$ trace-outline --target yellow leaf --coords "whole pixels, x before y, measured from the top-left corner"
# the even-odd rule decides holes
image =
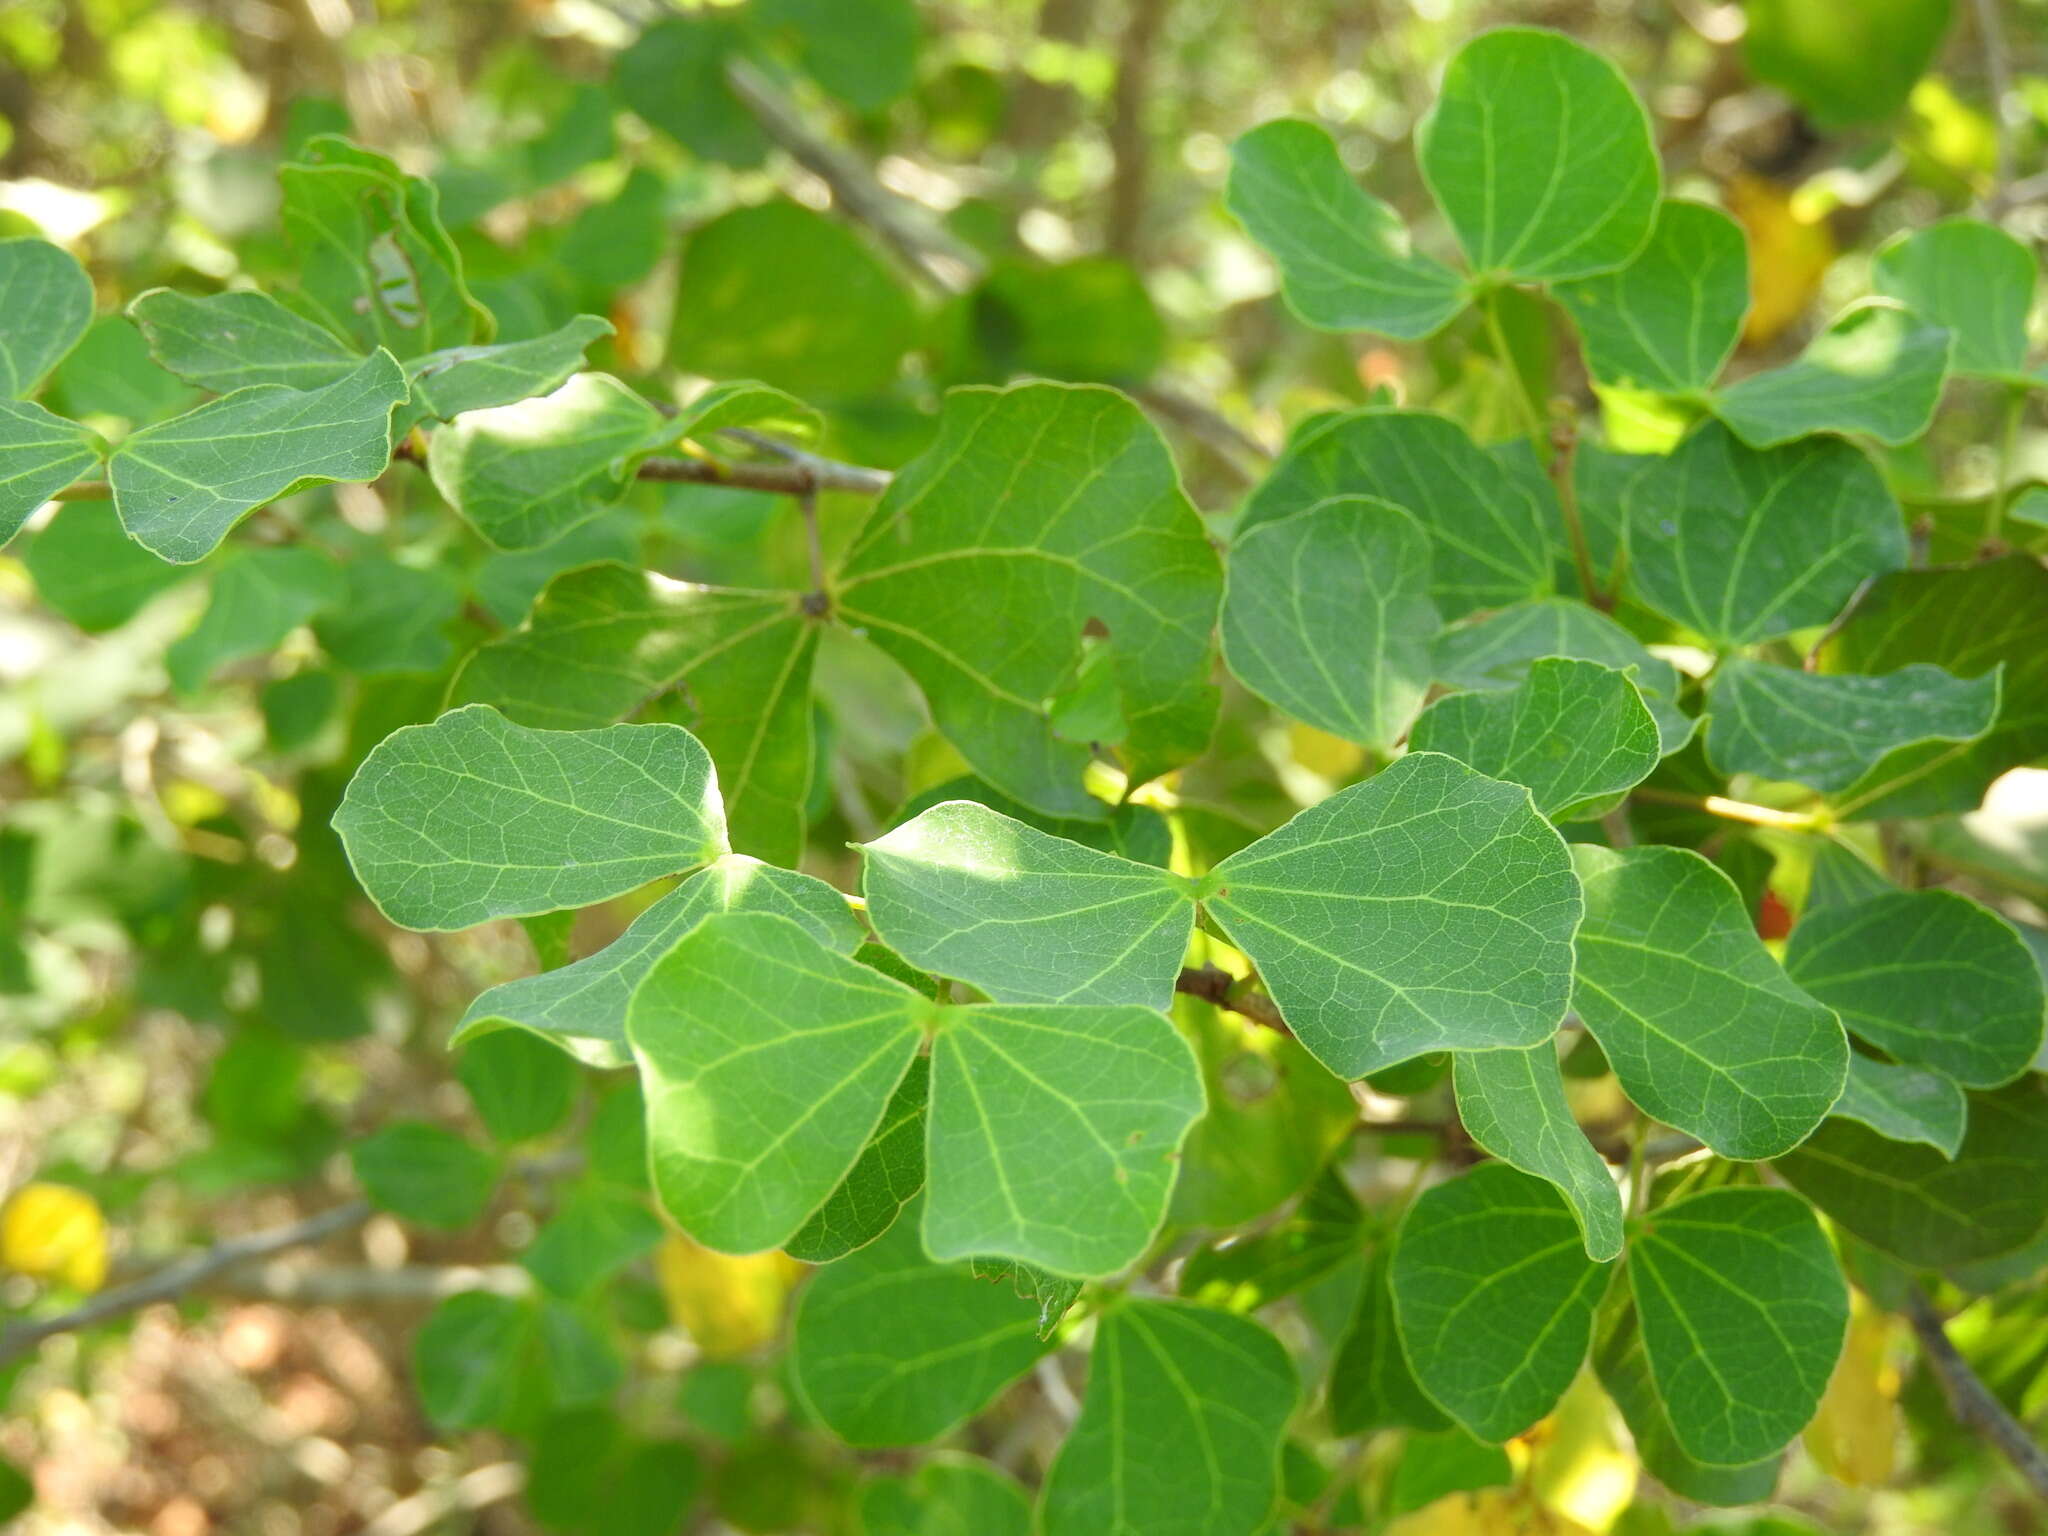
[[[657,1275],[672,1319],[689,1333],[707,1357],[721,1359],[745,1354],[771,1341],[778,1334],[790,1289],[807,1267],[778,1251],[734,1257],[702,1247],[684,1235],[671,1234],[656,1253]]]
[[[107,1264],[107,1236],[104,1217],[92,1197],[70,1186],[34,1182],[17,1191],[0,1215],[0,1264],[36,1279],[53,1280],[79,1291],[94,1291],[104,1282]]]
[[[1752,301],[1744,329],[1744,341],[1755,345],[1772,339],[1803,314],[1837,253],[1833,236],[1825,220],[1802,218],[1788,190],[1764,178],[1738,175],[1727,188],[1728,209],[1746,231],[1750,257]]]
[[[1473,1493],[1454,1493],[1394,1521],[1385,1528],[1385,1536],[1595,1536],[1587,1527],[1533,1502],[1526,1490],[1489,1489]]]
[[[1891,1352],[1895,1321],[1859,1292],[1852,1292],[1851,1318],[1843,1351],[1815,1417],[1804,1433],[1806,1447],[1817,1463],[1835,1479],[1854,1486],[1877,1486],[1891,1480],[1900,1428],[1897,1401],[1901,1380]]]
[[[1365,762],[1364,750],[1348,741],[1305,724],[1293,723],[1289,729],[1290,751],[1295,762],[1326,778],[1337,780],[1356,772]]]
[[[1624,1447],[1616,1412],[1590,1372],[1584,1372],[1532,1438],[1533,1446],[1528,1482],[1539,1503],[1548,1510],[1602,1536],[1609,1532],[1634,1499],[1638,1471],[1633,1454]]]

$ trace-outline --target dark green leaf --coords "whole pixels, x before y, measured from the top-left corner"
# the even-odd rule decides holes
[[[258,384],[271,384],[302,391],[324,388],[359,367],[363,357],[326,328],[290,310],[263,292],[242,291],[193,296],[157,287],[132,300],[126,311],[141,331],[156,362],[174,374],[218,394]]]
[[[1743,229],[1727,214],[1702,204],[1674,200],[1661,203],[1649,241],[1627,265],[1608,274],[1555,285],[1551,292],[1576,323],[1593,377],[1607,385],[1675,394],[1709,389],[1736,346],[1749,304],[1748,254]]]
[[[1454,1053],[1454,1082],[1459,1118],[1476,1144],[1514,1167],[1553,1183],[1569,1204],[1590,1258],[1604,1262],[1620,1254],[1622,1239],[1621,1200],[1608,1165],[1581,1132],[1566,1100],[1555,1042],[1547,1041],[1524,1050],[1464,1051]]]
[[[371,1203],[409,1222],[434,1228],[459,1229],[475,1221],[489,1201],[500,1172],[495,1158],[449,1131],[424,1122],[397,1120],[353,1145],[350,1159]]]
[[[1452,1422],[1417,1383],[1399,1337],[1389,1277],[1389,1250],[1375,1249],[1358,1295],[1353,1320],[1340,1345],[1332,1367],[1327,1397],[1333,1430],[1346,1435],[1386,1428],[1409,1428],[1425,1431],[1445,1430]]]
[[[1852,1053],[1844,1092],[1830,1115],[1857,1121],[1893,1141],[1926,1143],[1950,1159],[1956,1155],[1964,1138],[1968,1105],[1963,1091],[1953,1080],[1919,1068],[1882,1063],[1860,1053]]]
[[[1789,365],[1750,376],[1716,393],[1711,408],[1741,439],[1755,448],[1770,448],[1817,432],[1861,433],[1893,447],[1919,438],[1931,421],[1948,367],[1949,331],[1889,302],[1873,301],[1854,307],[1830,325]]]
[[[1603,1324],[1593,1360],[1600,1382],[1622,1413],[1645,1469],[1680,1496],[1707,1504],[1729,1506],[1757,1503],[1770,1498],[1778,1483],[1781,1457],[1774,1454],[1743,1467],[1712,1467],[1694,1460],[1682,1448],[1654,1379],[1634,1305],[1616,1307]]]
[[[955,1453],[939,1453],[908,1476],[875,1476],[862,1485],[858,1501],[861,1536],[1031,1536],[1031,1506],[1023,1489],[1013,1478],[986,1462]]]
[[[859,1157],[840,1184],[784,1247],[791,1257],[813,1265],[832,1262],[880,1237],[896,1220],[902,1207],[917,1195],[925,1183],[926,1108],[929,1096],[930,1062],[927,1056],[915,1057]]]
[[[208,681],[217,668],[229,662],[267,653],[309,619],[343,602],[348,590],[342,566],[316,549],[288,546],[233,550],[222,562],[214,577],[209,603],[194,628],[171,645],[164,658],[170,677],[180,693],[193,694]]]
[[[463,1052],[458,1074],[492,1137],[503,1144],[540,1137],[558,1128],[572,1111],[580,1076],[573,1061],[543,1041],[524,1031],[505,1031],[473,1041]]]
[[[5,332],[0,334],[0,398],[17,399],[34,393],[50,370],[76,345],[93,317],[94,293],[92,282],[77,260],[59,247],[39,238],[0,239],[0,313],[7,317]]]

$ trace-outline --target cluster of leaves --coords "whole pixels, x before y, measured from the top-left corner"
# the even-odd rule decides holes
[[[694,234],[671,359],[720,382],[678,404],[585,364],[614,322],[557,315],[499,341],[430,182],[336,135],[306,137],[279,178],[294,283],[275,292],[143,293],[127,311],[155,366],[210,396],[114,442],[32,399],[93,323],[92,284],[55,245],[0,241],[0,540],[58,499],[26,557],[44,599],[91,631],[115,628],[200,563],[207,606],[167,656],[181,693],[310,624],[324,654],[356,675],[435,677],[432,699],[359,721],[325,804],[355,880],[391,925],[431,933],[524,919],[543,969],[476,995],[454,1032],[465,1082],[493,1139],[509,1147],[562,1129],[586,1070],[619,1077],[585,1136],[588,1168],[523,1256],[536,1296],[459,1295],[433,1313],[415,1353],[435,1422],[533,1435],[536,1510],[572,1530],[608,1484],[673,1522],[695,1483],[674,1449],[598,1412],[624,1371],[592,1298],[675,1227],[702,1250],[822,1265],[797,1304],[788,1378],[807,1415],[852,1447],[916,1447],[952,1434],[1070,1338],[1088,1344],[1086,1392],[1034,1498],[991,1464],[943,1452],[863,1489],[866,1530],[1260,1535],[1313,1507],[1363,1518],[1310,1437],[1409,1430],[1415,1485],[1442,1494],[1507,1481],[1506,1443],[1556,1411],[1589,1365],[1656,1479],[1702,1504],[1763,1501],[1836,1371],[1857,1283],[1896,1301],[1920,1274],[2026,1278],[2048,1246],[2043,936],[1957,891],[1901,888],[1882,871],[1880,831],[1977,806],[1994,777],[2048,754],[2048,568],[2001,541],[2013,499],[2003,483],[1930,532],[1944,565],[1915,554],[1887,450],[1922,440],[1950,383],[2025,405],[2034,258],[1992,225],[1949,220],[1885,245],[1860,299],[1784,366],[1724,379],[1751,301],[1746,237],[1726,213],[1667,195],[1645,112],[1613,65],[1554,32],[1482,34],[1453,57],[1416,149],[1461,267],[1426,253],[1310,122],[1269,122],[1234,145],[1227,200],[1306,326],[1414,340],[1469,326],[1518,379],[1517,333],[1549,304],[1570,322],[1601,401],[1661,425],[1657,452],[1601,448],[1530,389],[1526,438],[1482,445],[1449,416],[1381,403],[1303,420],[1217,542],[1140,406],[1102,383],[963,384],[893,474],[832,470],[786,440],[835,430],[835,407],[882,392],[909,346],[907,300],[853,234],[790,202],[730,212]],[[861,841],[858,897],[801,868],[831,785],[820,651],[849,636],[897,664],[960,770]],[[699,153],[745,164],[731,67],[787,26],[823,89],[866,111],[903,90],[795,0],[659,23],[618,61],[621,99]],[[735,588],[671,580],[610,538],[611,517],[643,480],[730,480],[739,450],[810,479],[808,579]],[[312,487],[374,481],[407,458],[490,551],[503,632],[478,631],[450,671],[464,588],[443,568],[324,547],[274,505]],[[1178,791],[1216,732],[1230,683],[1350,749],[1343,785],[1274,828],[1206,812]],[[371,1201],[426,1228],[474,1223],[508,1165],[439,1126],[395,1121],[350,1149]],[[1381,1210],[1343,1178],[1359,1083],[1414,1098],[1445,1082],[1471,1166]],[[790,273],[752,265],[783,250],[857,322],[763,351]],[[672,880],[610,943],[575,956],[573,913]],[[272,736],[302,744],[327,724],[332,686],[266,694]],[[1775,857],[1808,886],[1788,943],[1760,938],[1756,910]],[[1583,1130],[1571,1084],[1612,1075],[1633,1155]],[[880,494],[829,553],[815,541],[817,492],[870,483]],[[1305,1353],[1267,1323],[1314,1295],[1325,1312]],[[276,542],[229,541],[252,513],[277,522]],[[1251,1058],[1271,1079],[1248,1098],[1227,1071]],[[1233,1012],[1277,1026],[1251,1047]]]

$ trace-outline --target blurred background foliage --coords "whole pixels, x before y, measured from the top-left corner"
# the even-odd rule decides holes
[[[758,377],[829,409],[823,452],[887,469],[926,443],[941,389],[1030,373],[1130,388],[1167,424],[1199,505],[1226,516],[1261,454],[1316,411],[1386,397],[1451,411],[1484,440],[1515,434],[1516,369],[1589,393],[1546,308],[1509,310],[1503,358],[1472,317],[1414,346],[1312,333],[1284,315],[1270,268],[1221,208],[1229,140],[1282,113],[1325,123],[1351,169],[1440,247],[1409,142],[1444,57],[1479,28],[1507,22],[1558,26],[1614,58],[1652,107],[1672,191],[1725,205],[1748,231],[1756,298],[1737,369],[1781,362],[1867,280],[1868,255],[1886,236],[1956,211],[1988,212],[2029,243],[2048,235],[2048,3],[2029,0],[741,0],[5,0],[0,5],[0,232],[56,240],[88,264],[102,316],[56,376],[49,404],[114,439],[197,398],[154,362],[120,308],[152,285],[203,291],[288,281],[275,166],[314,133],[343,131],[433,179],[475,290],[511,340],[596,312],[616,327],[591,359],[661,397],[699,377]],[[482,1217],[437,1234],[378,1217],[303,1259],[236,1271],[214,1295],[0,1365],[0,1510],[30,1531],[408,1535],[432,1529],[850,1531],[857,1460],[805,1428],[769,1354],[798,1265],[712,1256],[672,1239],[608,1279],[596,1396],[628,1377],[629,1421],[568,1401],[526,1451],[497,1433],[436,1430],[494,1417],[412,1386],[411,1336],[438,1296],[530,1290],[536,1230],[560,1202],[546,1162],[571,1127],[591,1158],[581,1196],[635,1170],[632,1104],[497,1048],[451,1060],[442,1044],[467,999],[567,936],[503,924],[434,941],[373,924],[325,827],[352,764],[390,729],[434,714],[462,655],[519,620],[549,575],[606,556],[729,586],[802,584],[804,531],[791,503],[737,490],[650,483],[546,550],[492,553],[403,466],[381,482],[295,497],[201,567],[164,567],[122,541],[104,504],[70,503],[0,554],[0,1197],[0,1312],[83,1295],[183,1247],[318,1212],[352,1193],[346,1146],[401,1118],[452,1127],[520,1162]],[[1936,1532],[2043,1530],[1874,1312],[1784,1485],[1794,1516],[1724,1529]],[[844,878],[843,841],[873,835],[905,801],[962,771],[898,673],[836,634],[823,653],[813,868]],[[1670,1530],[1667,1504],[1631,1504],[1636,1474],[1597,1399],[1517,1447],[1521,1490],[1452,1517],[1433,1504],[1401,1517],[1399,1531]],[[1227,849],[1355,767],[1341,743],[1279,726],[1238,695],[1211,755],[1185,776],[1193,832]],[[2048,808],[2020,774],[1979,812],[1932,825],[1922,858],[2048,902]],[[2048,1297],[2037,1287],[1964,1312],[1954,1333],[2010,1408],[2048,1422]],[[1939,555],[1950,509],[1982,495],[1996,468],[1990,395],[1888,466]],[[1254,1215],[1298,1188],[1323,1151],[1248,1107],[1229,1136],[1264,1139],[1287,1190],[1235,1189],[1226,1158],[1199,1173]],[[1053,1377],[989,1418],[987,1453],[1026,1458],[1053,1438],[1066,1384]],[[1753,893],[1808,878],[1764,833],[1721,854]],[[1640,400],[1599,401],[1612,446],[1654,447],[1674,430]],[[1291,1462],[1302,1530],[1333,1529],[1325,1466]],[[420,1341],[420,1375],[445,1348],[458,1381],[465,1339],[447,1326]],[[343,561],[342,585],[289,568],[307,547]],[[824,537],[847,538],[862,509],[825,499]],[[575,940],[586,951],[632,918],[630,898]],[[2013,537],[2048,541],[2033,497],[2013,509]],[[2048,471],[2031,422],[2017,441],[2021,471]],[[615,1512],[588,1524],[600,1468]]]

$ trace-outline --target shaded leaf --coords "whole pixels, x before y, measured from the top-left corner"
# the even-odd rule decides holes
[[[1893,1141],[1926,1143],[1950,1159],[1956,1155],[1964,1138],[1968,1105],[1962,1089],[1953,1080],[1919,1068],[1882,1063],[1859,1053],[1852,1053],[1844,1093],[1831,1112],[1832,1116],[1857,1121]]]
[[[1333,1430],[1346,1435],[1384,1428],[1407,1428],[1431,1432],[1449,1427],[1452,1421],[1416,1381],[1399,1337],[1389,1277],[1391,1251],[1384,1247],[1374,1251],[1358,1295],[1352,1323],[1341,1342],[1332,1365],[1327,1397]]]
[[[99,464],[102,448],[96,434],[31,402],[0,399],[0,545],[12,538],[39,507]]]
[[[350,1147],[351,1164],[373,1205],[418,1225],[451,1230],[466,1227],[480,1217],[492,1194],[500,1171],[496,1159],[446,1129],[420,1121],[394,1121]]]
[[[266,294],[246,290],[196,296],[156,287],[131,300],[126,311],[146,339],[152,358],[171,373],[218,394],[267,383],[301,391],[323,388],[358,368],[363,356],[323,326],[292,311]]]
[[[93,284],[81,264],[62,248],[35,237],[0,240],[0,313],[8,317],[4,333],[0,333],[0,397],[17,400],[34,392],[51,370],[74,348],[92,320],[94,304]]]
[[[192,570],[165,562],[127,538],[110,501],[65,503],[29,544],[24,560],[40,600],[90,635],[123,625],[159,593],[191,576]]]
[[[1604,1321],[1593,1358],[1598,1378],[1623,1415],[1644,1468],[1675,1493],[1706,1504],[1724,1506],[1752,1504],[1771,1498],[1779,1479],[1781,1456],[1774,1454],[1739,1468],[1710,1466],[1693,1459],[1681,1446],[1654,1379],[1635,1308],[1632,1303],[1612,1309]]]
[[[827,1264],[877,1239],[895,1222],[902,1207],[917,1195],[925,1183],[926,1108],[929,1096],[930,1058],[915,1057],[859,1157],[840,1184],[784,1247],[791,1257],[812,1264]]]
[[[2026,381],[2027,322],[2037,277],[2035,257],[2027,246],[1995,225],[1970,218],[1950,218],[1900,233],[1879,249],[1872,262],[1871,280],[1876,290],[1952,333],[1952,367],[1959,373],[2017,381]]]
[[[1736,346],[1749,305],[1748,253],[1742,227],[1720,210],[1689,201],[1667,200],[1661,204],[1648,243],[1623,267],[1604,275],[1556,284],[1551,292],[1576,323],[1593,377],[1605,385],[1675,394],[1709,389]]]
[[[183,694],[195,693],[222,664],[271,651],[296,628],[345,600],[348,588],[343,568],[319,550],[299,547],[268,547],[233,551],[223,560],[214,576],[209,602],[194,628],[171,645],[165,655],[166,668],[176,688]]]
[[[1011,1477],[989,1463],[957,1453],[940,1453],[906,1476],[885,1475],[870,1477],[860,1488],[858,1504],[861,1536],[1031,1536],[1031,1507],[1023,1488]]]
[[[1524,1050],[1463,1051],[1453,1054],[1453,1077],[1459,1118],[1474,1141],[1486,1151],[1526,1173],[1550,1181],[1565,1198],[1580,1229],[1587,1255],[1602,1263],[1619,1255],[1622,1241],[1621,1199],[1608,1165],[1581,1132],[1567,1102],[1555,1042],[1547,1041]]]

